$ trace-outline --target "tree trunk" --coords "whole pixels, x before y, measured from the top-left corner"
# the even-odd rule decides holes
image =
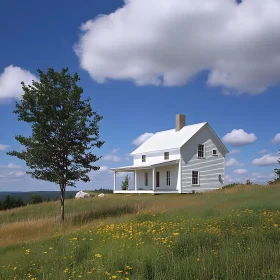
[[[61,206],[61,216],[60,221],[63,222],[64,222],[64,203],[65,191],[65,187],[63,186],[60,187],[61,191],[61,197],[60,195]]]

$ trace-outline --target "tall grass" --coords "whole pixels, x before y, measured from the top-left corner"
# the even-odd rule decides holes
[[[122,196],[113,196],[98,200],[72,201],[71,212],[63,228],[56,228],[41,237],[42,231],[33,235],[41,240],[16,244],[0,248],[0,279],[138,279],[269,279],[280,279],[280,229],[280,185],[271,187],[249,186],[238,186],[234,188],[198,195]],[[21,222],[7,212],[9,217],[0,225],[0,236],[9,236],[1,228],[11,228]],[[54,223],[55,215],[43,215],[29,220],[35,228],[36,220],[45,221],[49,226]],[[15,236],[20,236],[20,232],[15,232]]]

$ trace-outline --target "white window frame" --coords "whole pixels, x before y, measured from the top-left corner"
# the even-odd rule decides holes
[[[199,186],[200,184],[200,172],[196,170],[192,170],[191,177],[191,185],[195,186]],[[197,172],[198,175],[197,180],[197,184],[193,184],[193,180],[194,176],[193,178],[193,172]]]
[[[142,162],[146,162],[146,155],[142,155],[141,160],[142,158]]]
[[[205,158],[206,153],[205,148],[205,144],[198,144],[197,147],[197,157],[200,158]],[[199,145],[203,146],[203,156],[199,156]]]
[[[170,186],[171,184],[171,172],[170,171],[166,171],[166,186]]]
[[[148,186],[148,174],[146,171],[144,174],[145,178],[144,176],[144,185],[147,186]]]
[[[214,156],[218,156],[218,154],[217,149],[213,149],[212,152],[213,157]],[[214,154],[214,151],[216,151],[216,154]]]

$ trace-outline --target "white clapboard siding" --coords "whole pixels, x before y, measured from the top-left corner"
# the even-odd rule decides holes
[[[197,133],[187,144],[183,145],[181,149],[182,163],[182,193],[188,193],[193,191],[204,192],[204,191],[217,189],[223,187],[223,183],[225,179],[225,153],[224,149],[217,140],[213,132],[206,127]],[[199,186],[192,186],[192,171],[199,171]],[[205,158],[198,158],[197,153],[198,148],[198,144],[205,144]],[[213,149],[217,149],[217,155],[214,157],[212,153]]]
[[[173,150],[168,150],[158,151],[147,153],[143,153],[146,157],[146,162],[142,164],[149,164],[161,162],[165,160],[164,157],[164,152],[169,152],[169,159],[167,160],[175,160],[180,159],[180,149],[171,149]],[[141,165],[142,163],[142,154],[133,155],[133,164],[136,165]]]

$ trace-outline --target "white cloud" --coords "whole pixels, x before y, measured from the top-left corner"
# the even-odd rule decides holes
[[[109,174],[110,170],[108,166],[100,166],[99,170],[92,170],[87,174],[91,180],[96,178],[100,176],[100,175]]]
[[[240,174],[238,175],[245,174],[248,172],[246,169],[245,169],[237,169],[232,172],[235,174]]]
[[[117,162],[121,161],[121,158],[116,155],[115,155],[118,150],[119,149],[113,149],[111,153],[112,154],[107,154],[102,157],[103,161],[104,160],[110,161]]]
[[[38,81],[37,77],[35,76],[30,72],[26,70],[16,66],[11,65],[5,68],[4,67],[4,71],[0,76],[0,100],[3,99],[7,99],[11,98],[20,99],[22,95],[23,92],[21,82],[23,82],[27,85],[32,84],[32,80]]]
[[[253,172],[252,174],[252,178],[250,179],[254,180],[269,179],[273,178],[274,177],[274,173],[270,173],[268,174],[257,172]]]
[[[101,173],[106,172],[110,169],[109,168],[108,166],[100,166],[100,169],[93,172],[97,173]]]
[[[151,133],[145,132],[145,133],[139,136],[138,138],[134,139],[132,143],[137,146],[141,145],[142,144],[146,141],[151,137],[153,136],[153,133]]]
[[[8,164],[7,168],[11,168],[15,169],[22,168],[22,166],[11,163],[9,164]]]
[[[5,150],[11,146],[8,145],[0,144],[0,151],[1,151]],[[0,93],[1,95],[1,91]]]
[[[241,162],[240,162],[234,158],[231,158],[226,161],[226,165],[227,167],[234,166],[243,166],[245,165]]]
[[[270,154],[272,153],[262,156],[264,157],[258,158],[253,160],[252,163],[254,165],[265,166],[272,165],[276,165],[278,162],[280,156],[276,154]]]
[[[25,173],[27,172],[20,171],[16,171],[18,172],[10,172],[8,175],[8,176],[13,177],[21,177],[27,174]]]
[[[246,132],[242,129],[233,129],[232,132],[226,134],[222,139],[226,144],[229,144],[235,146],[239,146],[254,143],[257,139],[257,138],[254,133],[250,133],[250,134]]]
[[[230,155],[231,154],[235,154],[240,153],[240,150],[238,149],[234,149],[230,151],[229,154]]]
[[[272,138],[272,143],[275,144],[280,143],[280,133],[277,133],[273,139]]]
[[[11,163],[7,165],[0,165],[0,169],[3,168],[8,169],[6,168],[11,169],[17,169],[22,168],[22,166]]]
[[[25,176],[26,174],[27,176],[26,172],[19,170],[21,171],[15,171],[7,173],[0,173],[0,176],[1,180],[6,179],[10,181],[12,179],[13,179]]]
[[[257,153],[261,154],[264,154],[268,152],[268,150],[264,149],[261,150]]]
[[[111,155],[107,154],[108,155],[104,155],[103,160],[114,161],[112,162],[117,162],[121,161],[121,158],[115,155]]]
[[[230,175],[226,175],[225,178],[225,183],[228,184],[234,182],[234,180]]]
[[[109,15],[100,15],[81,25],[81,37],[74,49],[80,61],[80,66],[89,73],[92,78],[98,82],[103,83],[106,79],[125,80],[132,80],[138,85],[156,85],[175,86],[185,84],[198,73],[204,70],[209,70],[208,85],[213,86],[220,86],[227,89],[237,89],[236,93],[243,92],[254,94],[260,93],[270,86],[280,83],[280,51],[279,47],[280,41],[279,33],[280,25],[280,2],[276,0],[250,0],[244,1],[240,4],[233,0],[214,0],[210,1],[202,0],[153,0],[125,0],[125,5]],[[233,91],[224,90],[228,95]]]

